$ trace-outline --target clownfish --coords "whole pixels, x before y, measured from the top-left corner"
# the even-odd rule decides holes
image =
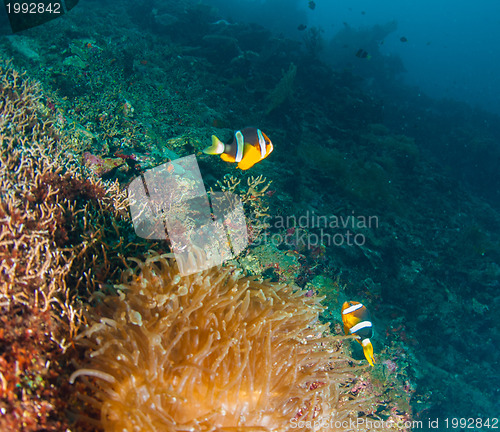
[[[362,345],[365,357],[371,366],[373,366],[375,361],[374,359],[373,348],[370,339],[372,335],[372,323],[370,319],[370,314],[364,305],[355,301],[344,302],[342,309],[342,319],[344,326],[344,330],[346,335],[350,334],[355,336],[357,341]]]
[[[222,160],[229,162],[238,162],[237,167],[242,170],[246,170],[267,157],[273,150],[273,144],[266,134],[259,129],[251,127],[235,131],[233,141],[228,144],[224,144],[214,135],[212,135],[212,145],[202,151],[206,154],[220,154]]]

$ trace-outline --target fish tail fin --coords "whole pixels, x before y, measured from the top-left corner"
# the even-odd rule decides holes
[[[374,358],[373,347],[369,339],[366,339],[362,341],[363,350],[365,357],[371,366],[374,366],[375,360]]]
[[[204,149],[203,152],[206,154],[210,154],[214,155],[217,154],[221,154],[224,152],[225,148],[225,144],[220,141],[215,135],[212,135],[212,145]]]

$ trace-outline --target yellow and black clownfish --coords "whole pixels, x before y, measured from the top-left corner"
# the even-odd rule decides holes
[[[370,314],[364,305],[355,301],[349,301],[343,303],[342,310],[342,319],[344,326],[344,330],[346,335],[350,334],[355,336],[357,341],[362,345],[364,354],[370,365],[373,366],[375,361],[373,351],[373,347],[370,340],[372,336],[372,323],[370,319]]]
[[[220,154],[223,160],[229,162],[238,162],[237,167],[242,170],[246,170],[250,168],[258,162],[266,158],[273,150],[273,144],[266,134],[259,129],[251,127],[249,127],[235,132],[233,141],[228,144],[223,144],[214,134],[212,137],[212,145],[202,151],[207,154]]]

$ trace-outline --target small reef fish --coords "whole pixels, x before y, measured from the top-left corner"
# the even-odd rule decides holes
[[[356,53],[356,57],[361,58],[365,58],[370,59],[371,57],[368,53],[368,52],[363,49],[359,49]]]
[[[220,25],[231,26],[236,25],[227,21],[227,20],[222,19],[215,22],[211,23],[211,25]]]
[[[403,35],[400,39],[400,41],[404,43],[408,41],[408,39],[404,36]]]
[[[225,144],[218,139],[215,135],[212,135],[212,145],[202,151],[206,154],[219,154],[222,160],[229,162],[238,162],[237,167],[242,170],[246,170],[267,157],[273,150],[273,144],[266,134],[259,129],[250,127],[235,132],[233,142]]]
[[[315,2],[313,0],[309,0],[308,5],[311,10],[314,10],[316,6]]]
[[[300,31],[304,31],[307,27],[308,26],[304,24],[300,24],[299,26],[298,24],[297,30]]]
[[[344,326],[344,330],[346,335],[350,334],[355,336],[357,341],[362,345],[365,357],[371,366],[373,366],[375,361],[374,359],[373,348],[370,339],[372,335],[372,324],[369,313],[364,305],[355,301],[344,302],[342,309],[342,319]]]

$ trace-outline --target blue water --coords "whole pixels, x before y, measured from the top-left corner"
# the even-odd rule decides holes
[[[498,55],[500,35],[500,2],[493,0],[483,0],[479,2],[445,0],[435,1],[390,0],[372,1],[366,0],[334,1],[318,0],[314,10],[309,9],[307,0],[271,0],[267,1],[239,0],[235,1],[215,0],[203,0],[209,4],[217,5],[222,16],[236,20],[256,22],[289,36],[300,39],[301,35],[297,28],[300,24],[322,28],[326,45],[347,24],[356,29],[382,25],[394,20],[398,28],[386,37],[380,51],[385,55],[398,55],[403,62],[406,72],[402,77],[407,84],[416,86],[430,96],[438,98],[453,98],[500,114],[500,102],[498,96],[500,92],[500,61]],[[322,55],[326,61],[330,60],[326,49]],[[404,36],[409,40],[404,43],[399,40]]]

